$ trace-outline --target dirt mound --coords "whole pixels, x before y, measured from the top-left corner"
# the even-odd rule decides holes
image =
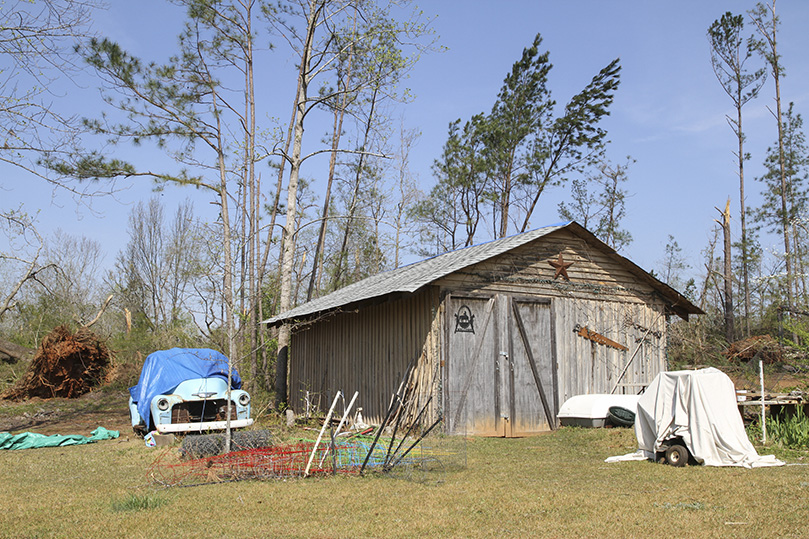
[[[103,380],[111,362],[111,354],[108,348],[93,332],[86,328],[81,328],[74,334],[65,326],[59,326],[45,337],[26,373],[16,385],[1,395],[2,399],[19,400],[35,397],[46,399],[55,397],[75,398],[89,392]]]
[[[748,362],[752,360],[761,360],[766,364],[778,363],[784,361],[784,352],[783,348],[778,341],[769,335],[759,335],[731,343],[724,354],[730,362]]]

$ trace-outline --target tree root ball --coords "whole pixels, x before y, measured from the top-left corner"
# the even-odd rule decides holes
[[[783,348],[775,339],[768,335],[757,335],[731,343],[724,354],[729,361],[738,363],[761,360],[766,364],[781,363],[784,359]]]
[[[75,334],[65,326],[58,326],[44,338],[25,374],[17,384],[2,394],[0,398],[14,400],[22,400],[35,397],[46,399],[51,398],[77,398],[101,384],[111,364],[111,353],[103,341],[87,328],[80,328]]]

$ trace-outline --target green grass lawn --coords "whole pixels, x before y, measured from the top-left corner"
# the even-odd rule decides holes
[[[187,488],[156,489],[147,479],[147,469],[159,452],[133,437],[76,447],[0,452],[0,537],[421,537],[809,537],[809,507],[803,499],[809,492],[809,469],[796,454],[789,458],[790,466],[760,469],[690,467],[678,468],[647,462],[603,463],[605,457],[634,451],[636,441],[631,429],[563,429],[551,434],[519,439],[470,439],[465,443],[466,468],[447,470],[423,482],[410,481],[397,474],[235,482]]]

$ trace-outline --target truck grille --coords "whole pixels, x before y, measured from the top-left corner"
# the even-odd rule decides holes
[[[227,401],[223,399],[199,401],[192,401],[175,404],[172,408],[171,419],[171,424],[186,423],[193,423],[215,421],[224,421],[227,417]],[[231,420],[237,420],[236,403],[231,402]]]

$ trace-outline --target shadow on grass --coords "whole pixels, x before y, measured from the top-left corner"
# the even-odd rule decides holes
[[[129,424],[126,393],[122,391],[113,391],[103,390],[89,393],[77,399],[56,398],[52,399],[32,399],[20,402],[0,401],[0,431],[26,431],[30,430],[45,431],[56,429],[65,434],[82,433],[89,428],[91,430],[100,425],[118,425],[125,426]]]

